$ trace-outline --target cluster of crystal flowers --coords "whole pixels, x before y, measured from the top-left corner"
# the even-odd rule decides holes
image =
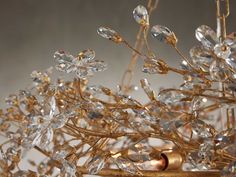
[[[234,94],[236,87],[236,37],[230,34],[225,40],[221,41],[217,38],[216,34],[210,27],[203,25],[196,29],[196,38],[201,43],[190,50],[190,58],[185,57],[177,47],[177,37],[171,30],[164,26],[156,25],[151,28],[151,35],[156,39],[173,47],[182,58],[180,68],[171,67],[165,61],[152,54],[145,54],[132,48],[116,31],[107,27],[100,27],[97,31],[99,35],[116,43],[126,45],[144,59],[143,72],[150,74],[166,74],[174,72],[183,76],[183,81],[178,88],[163,89],[156,94],[146,78],[141,80],[141,86],[150,100],[147,104],[142,104],[120,89],[114,90],[98,85],[91,85],[88,78],[96,72],[106,70],[106,64],[101,61],[95,60],[95,52],[90,49],[84,50],[75,57],[63,51],[55,51],[56,69],[66,73],[75,73],[75,80],[67,81],[59,79],[54,83],[51,78],[51,68],[45,72],[33,71],[31,75],[33,86],[9,97],[5,100],[9,106],[6,110],[0,112],[0,129],[3,141],[0,147],[0,172],[1,176],[65,176],[69,177],[80,176],[84,174],[108,174],[113,170],[119,169],[131,176],[136,175],[145,175],[146,170],[158,171],[165,168],[158,167],[158,162],[163,158],[162,154],[166,152],[177,152],[183,159],[182,170],[197,171],[221,170],[223,176],[236,176],[236,134],[233,108],[236,106],[236,98]],[[149,14],[144,6],[138,5],[133,11],[134,19],[146,32],[149,27]],[[36,155],[26,160],[27,155],[32,150]],[[23,168],[27,162],[32,166],[29,170]],[[43,156],[43,160],[39,162],[37,156]],[[224,87],[218,88],[218,82]],[[219,110],[227,114],[218,114]]]

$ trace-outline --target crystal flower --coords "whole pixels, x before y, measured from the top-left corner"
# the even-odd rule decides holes
[[[93,75],[95,72],[104,71],[106,68],[106,64],[102,61],[94,60],[95,56],[95,52],[93,50],[89,49],[87,50],[85,50],[79,53],[78,57],[74,57],[71,55],[67,54],[63,51],[59,51],[55,52],[54,57],[57,63],[56,68],[57,70],[62,71],[68,73],[75,72],[77,77],[81,79],[84,79],[88,77]]]

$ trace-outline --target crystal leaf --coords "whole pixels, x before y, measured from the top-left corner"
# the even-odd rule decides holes
[[[223,131],[221,132],[216,135],[214,140],[217,148],[223,148],[230,144],[233,144],[236,139],[236,130],[230,130],[232,129],[225,131]]]
[[[193,133],[202,138],[208,138],[212,137],[212,134],[209,128],[208,128],[206,123],[205,122],[198,119],[198,120],[193,121],[191,124]]]
[[[41,148],[45,149],[51,142],[53,138],[53,130],[52,128],[48,128],[40,132],[37,132],[37,133],[33,141],[32,140],[32,145],[41,147]]]
[[[229,70],[228,72],[227,67],[224,62],[216,61],[216,60],[212,62],[209,69],[210,75],[213,80],[218,81],[224,81],[228,78]]]
[[[141,25],[145,26],[149,25],[149,17],[147,9],[143,6],[142,5],[138,5],[133,11],[133,15],[136,22]]]
[[[173,105],[177,104],[184,98],[186,97],[182,94],[178,92],[174,91],[161,91],[158,96],[158,100],[163,103],[170,106]]]
[[[132,174],[140,174],[140,171],[139,173],[138,169],[134,163],[129,160],[122,157],[117,157],[119,158],[114,159],[115,164],[119,167],[117,168],[121,168],[120,169]]]
[[[148,79],[143,79],[139,82],[141,82],[141,85],[145,92],[151,100],[155,99],[155,95],[153,90],[151,89],[150,84],[147,80]]]
[[[208,70],[208,67],[205,66],[209,66],[212,61],[212,58],[210,50],[207,49],[202,46],[197,46],[193,47],[190,51],[190,55],[194,64],[197,66],[199,66],[204,70]]]
[[[51,127],[54,129],[62,128],[66,123],[68,119],[64,114],[60,114],[56,116],[52,119],[51,123]]]
[[[230,57],[225,60],[228,65],[235,71],[236,71],[236,58],[234,57]]]
[[[99,173],[104,166],[105,165],[105,161],[104,158],[100,157],[101,156],[97,156],[95,157],[90,161],[88,165],[88,169],[90,174],[95,174]]]
[[[75,165],[68,162],[69,161],[64,160],[63,163],[62,174],[63,172],[64,176],[69,177],[76,177],[76,166]]]
[[[224,167],[222,171],[221,172],[221,177],[235,177],[236,175],[236,161],[233,162],[228,165],[229,166]]]
[[[159,40],[161,42],[165,42],[169,44],[175,45],[177,42],[176,36],[175,35],[171,30],[164,26],[158,25],[156,25],[152,27],[151,31],[151,35],[155,38]]]
[[[236,48],[236,37],[230,38],[229,37],[224,40],[224,44],[228,46],[233,50],[235,50]],[[234,33],[234,35],[235,35],[235,34]]]
[[[50,82],[50,78],[46,73],[42,73],[38,71],[34,71],[30,74],[32,75],[30,75],[33,80],[33,81],[36,85],[44,83],[46,83]]]
[[[57,51],[56,53],[55,51],[54,57],[58,64],[56,65],[56,69],[60,71],[62,71],[68,73],[69,73],[75,70],[76,68],[74,64],[75,64],[76,60],[72,55],[67,54],[63,51]]]
[[[216,34],[209,26],[203,25],[199,27],[198,27],[195,32],[195,35],[198,41],[200,41],[204,47],[211,48],[213,48],[215,43],[218,41],[217,38]]]
[[[89,69],[93,72],[99,72],[103,71],[107,69],[107,67],[106,63],[105,63],[102,61],[95,60],[94,62],[89,63]]]
[[[86,62],[94,59],[95,57],[95,51],[90,49],[85,50],[81,51],[78,55],[78,59],[81,60],[86,61]]]
[[[111,40],[118,43],[123,41],[121,37],[117,32],[110,28],[106,27],[99,27],[97,31],[98,34],[104,38],[107,39]]]
[[[59,150],[61,151],[57,151],[53,153],[52,158],[56,160],[61,160],[65,159],[66,155],[67,157],[68,152],[64,150]]]
[[[51,120],[55,114],[57,108],[56,104],[56,100],[54,96],[52,98],[51,96],[50,104],[50,108],[49,117],[47,117]]]
[[[227,45],[223,44],[216,44],[214,47],[214,53],[215,53],[217,57],[224,59],[226,59],[230,56],[231,52],[230,46],[229,48]]]

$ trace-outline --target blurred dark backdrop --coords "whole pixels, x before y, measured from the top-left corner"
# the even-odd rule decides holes
[[[97,58],[107,61],[109,68],[106,72],[100,73],[91,80],[95,83],[100,83],[114,88],[119,81],[128,63],[131,52],[124,47],[103,39],[97,35],[96,30],[101,25],[109,26],[117,31],[129,41],[132,45],[135,40],[135,36],[138,30],[138,26],[133,19],[132,14],[133,9],[139,4],[146,5],[147,1],[143,0],[41,0],[0,0],[0,91],[0,105],[3,106],[3,100],[8,94],[16,92],[19,89],[23,89],[26,85],[30,83],[29,75],[33,69],[42,70],[54,65],[53,56],[54,50],[63,49],[75,55],[81,50],[88,48],[95,49]],[[215,0],[160,0],[158,7],[152,15],[151,20],[152,25],[159,24],[167,26],[175,32],[179,40],[179,46],[187,55],[190,48],[197,43],[194,32],[196,28],[202,24],[206,24],[215,29],[216,25],[215,14]],[[161,56],[166,59],[169,64],[176,66],[180,60],[176,53],[166,45],[158,42],[150,38],[149,40],[154,50]],[[149,80],[156,89],[161,86],[173,86],[179,83],[181,78],[171,73],[169,76],[151,76]],[[227,20],[228,28],[228,32],[236,31],[236,0],[231,0],[231,15]],[[140,77],[150,77],[139,72],[143,63],[139,61],[134,82],[138,83]]]

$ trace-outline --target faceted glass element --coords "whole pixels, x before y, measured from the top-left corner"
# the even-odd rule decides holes
[[[230,57],[225,60],[228,65],[236,72],[236,58],[232,57]]]
[[[210,50],[207,49],[202,46],[194,46],[190,51],[190,55],[192,59],[192,60],[196,67],[200,66],[203,70],[207,71],[209,66],[212,61],[212,55],[210,51]]]
[[[56,65],[56,69],[60,71],[62,71],[68,73],[69,73],[76,70],[76,68],[74,64],[74,63],[76,59],[71,55],[66,54],[64,51],[57,51],[56,53],[55,51],[54,57],[56,61],[58,64]]]
[[[174,45],[177,43],[177,39],[175,35],[171,30],[164,26],[158,25],[156,25],[152,27],[151,31],[151,35],[155,38],[157,39],[161,42],[165,42],[169,44]]]
[[[185,96],[179,92],[173,91],[161,91],[158,96],[158,100],[163,103],[170,106],[173,105],[179,104],[180,101],[184,98],[185,98]]]
[[[214,139],[216,146],[216,147],[221,149],[231,144],[232,144],[236,143],[235,140],[236,142],[236,130],[234,130],[230,129],[230,130],[223,131],[217,134]]]
[[[211,64],[209,70],[211,78],[216,81],[225,81],[228,77],[229,72],[226,65],[223,62],[214,60]]]
[[[229,166],[224,167],[222,171],[221,172],[221,177],[235,177],[236,175],[236,161],[233,162],[228,165]]]
[[[200,120],[196,120],[191,123],[193,133],[202,138],[208,138],[212,137],[212,134],[210,130],[207,126],[207,124],[203,121]]]
[[[168,73],[168,66],[163,60],[159,59],[160,60],[152,59],[146,59],[144,64],[143,67],[142,71],[145,73],[152,74],[164,74]]]
[[[117,32],[110,28],[106,27],[99,27],[97,31],[98,34],[104,38],[107,39],[111,40],[118,43],[123,41],[123,40],[119,34]]]
[[[90,49],[85,50],[81,51],[78,55],[78,59],[81,60],[87,61],[92,60],[95,58],[95,51]]]
[[[223,59],[227,59],[230,55],[231,54],[231,50],[230,47],[226,46],[228,45],[222,44],[216,44],[214,48],[214,52],[216,56]]]
[[[56,116],[52,119],[51,123],[51,127],[54,129],[62,128],[66,123],[68,119],[68,117],[64,116],[66,115],[60,114]]]
[[[122,157],[117,157],[119,158],[114,159],[114,162],[117,166],[119,168],[122,170],[132,174],[135,174],[136,175],[141,173],[139,172],[137,166],[131,161]]]
[[[90,161],[88,165],[88,169],[90,174],[96,174],[100,172],[98,171],[101,171],[105,164],[104,158],[99,157],[101,156],[97,156],[95,157]]]
[[[199,27],[198,27],[195,32],[195,35],[198,41],[200,41],[204,47],[211,48],[213,48],[215,43],[218,41],[217,38],[216,34],[209,26],[203,25]]]
[[[141,82],[141,85],[145,92],[151,100],[155,99],[155,95],[153,90],[151,89],[150,84],[147,80],[148,79],[143,79],[139,82]]]
[[[50,82],[50,78],[49,77],[46,73],[42,73],[38,71],[33,71],[30,76],[32,77],[30,78],[32,78],[34,83],[37,85],[43,83],[49,83]]]
[[[68,162],[69,161],[64,160],[63,163],[63,168],[61,170],[63,175],[67,177],[76,177],[76,166],[75,165]]]
[[[148,26],[149,24],[149,17],[147,9],[143,6],[142,5],[138,5],[133,11],[133,15],[136,22],[139,24],[144,26]]]

